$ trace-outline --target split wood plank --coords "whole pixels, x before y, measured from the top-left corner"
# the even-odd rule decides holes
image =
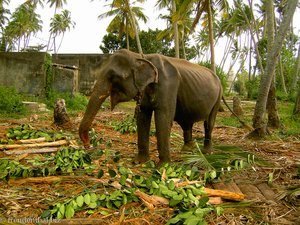
[[[274,200],[275,194],[275,192],[269,187],[267,183],[261,183],[257,185],[257,187],[267,200]]]
[[[57,147],[53,147],[51,148],[44,148],[32,149],[16,150],[5,150],[4,153],[8,155],[12,155],[29,154],[34,154],[47,153],[56,152],[60,150],[61,149]]]
[[[10,179],[8,182],[9,185],[21,185],[31,183],[46,183],[50,184],[56,182],[68,181],[77,180],[84,180],[92,182],[97,182],[106,183],[109,181],[105,179],[100,179],[87,176],[48,176],[46,177],[34,177],[15,179]]]
[[[4,145],[0,145],[0,150],[10,149],[25,148],[43,147],[52,147],[65,145],[69,143],[67,140],[58,140],[60,141],[48,142],[37,143],[23,144],[18,144]]]
[[[257,187],[251,184],[242,184],[242,183],[238,185],[241,191],[247,195],[247,199],[252,200],[261,200],[265,201],[266,199],[262,193],[261,193]]]
[[[18,140],[17,143],[25,144],[36,143],[45,142],[46,140],[46,138],[44,137],[39,137],[41,138],[31,139],[26,139]]]

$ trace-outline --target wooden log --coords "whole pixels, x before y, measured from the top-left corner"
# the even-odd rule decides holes
[[[209,197],[209,199],[208,203],[212,205],[218,205],[223,203],[223,201],[221,197]]]
[[[136,190],[134,194],[140,198],[146,206],[148,208],[151,210],[156,209],[154,208],[160,205],[169,205],[169,200],[165,198],[158,196],[153,195],[149,195],[145,193],[140,191],[141,190]]]
[[[23,144],[36,143],[45,142],[46,140],[46,138],[45,137],[42,137],[34,139],[18,140],[17,142],[19,145],[19,143]]]
[[[208,188],[204,188],[204,190],[210,198],[211,197],[220,197],[224,199],[236,201],[241,201],[245,199],[245,195],[241,193],[231,192],[230,191],[218,190]]]
[[[19,150],[5,150],[4,153],[8,155],[12,155],[29,154],[35,154],[48,153],[60,151],[58,150],[61,148],[57,147],[54,147],[50,148],[39,148]]]
[[[36,184],[42,183],[46,183],[50,184],[54,182],[70,181],[75,180],[79,180],[92,182],[99,183],[108,183],[108,180],[106,179],[99,179],[87,176],[49,176],[45,177],[34,177],[15,179],[10,179],[8,182],[9,185],[21,185],[29,183],[38,183]]]
[[[216,189],[204,188],[204,192],[206,192],[209,197],[220,197],[224,199],[236,201],[241,201],[245,199],[245,195],[243,193],[239,193],[235,192],[227,191]],[[189,181],[177,182],[177,184],[174,180],[176,187],[181,187],[186,186],[192,184],[201,183],[204,181]]]
[[[0,150],[10,149],[25,148],[45,147],[52,147],[65,145],[69,143],[67,140],[58,140],[60,141],[48,142],[38,143],[22,144],[18,144],[4,145],[0,145]]]

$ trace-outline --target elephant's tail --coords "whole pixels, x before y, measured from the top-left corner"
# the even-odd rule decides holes
[[[247,124],[246,123],[246,122],[241,119],[229,106],[225,99],[223,95],[222,94],[222,99],[224,103],[229,110],[238,120],[242,125],[242,126],[252,130],[252,127]]]

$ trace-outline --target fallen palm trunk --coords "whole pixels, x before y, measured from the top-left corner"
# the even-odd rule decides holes
[[[162,206],[169,205],[169,200],[163,197],[158,196],[154,195],[149,195],[145,193],[140,191],[141,190],[136,190],[134,194],[142,200],[142,201],[148,209],[153,210],[158,206]],[[209,189],[205,188],[206,191],[208,191],[209,200],[208,203],[212,205],[216,205],[221,204],[223,203],[222,198],[223,196],[223,199],[225,195],[225,198],[232,200],[234,198],[230,197],[231,198],[227,197],[237,193],[229,192],[225,193],[224,194],[222,190],[217,190]],[[218,192],[221,196],[215,196]],[[196,197],[200,199],[203,196],[198,196]],[[237,199],[236,197],[235,200]]]
[[[60,141],[48,142],[38,143],[22,144],[18,144],[4,145],[0,145],[0,150],[11,149],[22,148],[26,148],[43,147],[52,147],[65,145],[69,143],[67,140],[58,140]]]
[[[151,210],[155,209],[156,206],[161,205],[169,205],[169,200],[163,197],[153,195],[149,195],[145,193],[140,191],[141,190],[136,190],[134,194],[140,198],[146,206],[148,208]]]
[[[36,184],[43,183],[48,183],[50,184],[56,182],[68,181],[77,180],[84,180],[94,182],[99,182],[106,183],[109,181],[105,179],[101,179],[85,176],[48,176],[46,177],[33,177],[17,179],[10,179],[8,182],[9,185],[21,185],[31,183],[38,183]]]
[[[206,192],[209,197],[220,197],[224,199],[237,201],[241,201],[245,199],[245,195],[241,193],[227,191],[221,190],[212,189],[208,188],[204,188],[204,192]]]
[[[8,155],[12,155],[27,154],[32,154],[47,153],[56,152],[60,150],[60,148],[58,147],[53,147],[51,148],[44,148],[32,149],[16,150],[5,150],[4,153]]]
[[[217,189],[204,188],[204,192],[206,192],[209,197],[220,197],[224,199],[236,201],[241,201],[245,199],[245,195],[241,193],[235,192],[226,191]],[[185,181],[181,182],[180,180],[174,180],[176,188],[177,187],[182,187],[193,184],[202,183],[204,182],[202,181]]]
[[[17,143],[25,144],[36,143],[45,142],[46,140],[46,138],[45,137],[41,137],[39,138],[33,139],[19,140],[18,139]]]

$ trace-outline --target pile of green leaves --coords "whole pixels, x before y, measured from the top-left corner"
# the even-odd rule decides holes
[[[112,124],[112,126],[114,129],[122,134],[127,133],[136,133],[137,129],[136,121],[134,117],[130,115],[129,114],[126,118],[121,121],[114,121]]]
[[[100,178],[107,172],[110,176],[110,182],[101,183],[105,188],[96,188],[92,190],[86,190],[82,193],[63,202],[56,203],[47,210],[40,216],[44,218],[52,219],[56,218],[61,219],[65,218],[71,219],[77,211],[85,210],[89,213],[93,213],[94,209],[98,207],[97,211],[104,215],[108,215],[113,210],[118,210],[125,204],[139,201],[138,197],[134,194],[138,190],[150,195],[154,195],[163,197],[169,199],[169,206],[175,208],[176,213],[175,217],[170,220],[167,224],[175,224],[180,221],[185,224],[205,224],[205,216],[209,213],[217,210],[208,204],[208,198],[204,190],[203,182],[187,185],[182,187],[175,185],[178,180],[186,181],[195,179],[199,180],[201,175],[197,169],[179,165],[172,165],[166,164],[158,170],[155,167],[154,162],[151,161],[144,165],[144,169],[139,174],[135,174],[128,168],[121,165],[115,170],[105,167],[99,169],[98,178]],[[111,184],[114,181],[119,181],[120,189],[116,190]],[[195,222],[197,217],[197,223],[189,223],[191,216]],[[222,212],[218,208],[217,213]]]
[[[94,169],[94,165],[92,165],[91,159],[89,155],[82,149],[75,149],[71,147],[64,147],[53,156],[51,155],[47,155],[43,158],[37,157],[33,159],[23,160],[22,163],[18,161],[5,158],[0,158],[0,179],[18,178],[22,178],[44,176],[63,174],[71,174],[78,173],[91,174]]]
[[[91,174],[94,168],[95,167],[91,165],[92,161],[89,155],[85,150],[81,149],[76,149],[69,147],[67,147],[62,149],[54,156],[55,170],[58,172],[64,172],[72,174],[77,170],[80,169],[84,170],[84,173]]]
[[[60,140],[65,138],[65,135],[59,132],[52,132],[48,131],[40,130],[35,129],[34,127],[29,124],[22,124],[20,125],[12,128],[8,128],[7,131],[6,135],[8,139],[15,140],[19,140],[34,139],[42,137],[46,137],[46,141],[56,140]]]

